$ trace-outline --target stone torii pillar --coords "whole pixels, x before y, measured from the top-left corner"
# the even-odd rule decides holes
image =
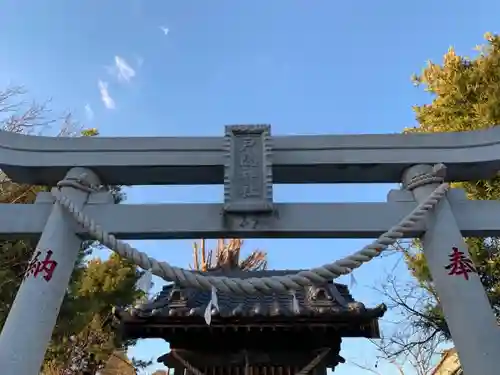
[[[468,375],[491,375],[500,373],[500,330],[490,304],[479,277],[473,267],[467,270],[467,264],[470,258],[467,246],[458,227],[448,199],[444,197],[432,213],[428,214],[427,229],[422,239],[423,249],[433,280],[447,324],[451,333],[464,373]],[[436,180],[416,182],[412,191],[417,202],[424,201],[440,183]],[[403,182],[406,186],[415,181],[415,178],[424,175],[431,176],[434,168],[429,165],[416,165],[406,171],[403,178]],[[464,273],[454,271],[452,264],[456,259],[465,261]]]
[[[0,372],[4,375],[38,375],[43,362],[45,353],[75,264],[82,241],[75,233],[75,222],[60,204],[55,203],[25,276],[24,280],[19,289],[0,336]],[[81,168],[72,168],[66,176],[66,180],[75,180],[94,185],[99,184],[99,180],[95,174],[88,170]],[[62,193],[71,199],[80,210],[87,202],[90,193],[69,187],[62,187]]]

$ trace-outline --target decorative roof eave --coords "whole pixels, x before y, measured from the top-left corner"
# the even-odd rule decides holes
[[[130,310],[133,315],[146,316],[155,315],[160,310],[167,309],[171,303],[170,300],[170,294],[173,290],[188,291],[194,291],[190,288],[180,288],[174,284],[171,284],[164,287],[163,289],[154,300],[148,301],[132,307]],[[207,272],[198,272],[201,273],[206,273],[215,276],[220,276],[246,279],[254,277],[277,276],[283,276],[298,273],[305,270],[276,270],[254,271],[230,270],[225,270],[220,269]],[[348,289],[347,285],[331,282],[327,283],[337,289],[337,295],[340,295],[344,303],[352,306],[352,308],[357,309],[361,304],[353,299]],[[337,296],[331,296],[336,300]],[[204,312],[204,307],[201,313],[202,315]],[[206,296],[210,296],[208,292]],[[197,306],[201,308],[203,306]]]
[[[268,295],[247,296],[233,295],[222,293],[218,294],[218,309],[212,308],[212,319],[210,328],[206,325],[205,318],[206,308],[210,306],[211,293],[190,288],[185,288],[172,284],[165,287],[154,300],[128,309],[115,309],[114,322],[132,336],[156,335],[162,333],[176,335],[179,328],[194,330],[210,330],[214,332],[228,328],[234,330],[260,328],[274,328],[276,324],[286,327],[295,327],[299,330],[317,330],[334,329],[347,336],[380,338],[378,319],[383,316],[387,308],[384,304],[368,309],[364,304],[354,300],[347,286],[330,281],[324,285],[306,287],[295,292],[294,296],[287,292]],[[213,275],[248,279],[254,277],[279,276],[299,272],[291,270],[246,271],[236,270],[217,270],[208,272]]]
[[[222,317],[216,313],[212,314],[213,318],[211,325],[213,326],[238,323],[244,324],[254,322],[258,322],[291,321],[295,322],[300,321],[305,323],[310,322],[320,322],[326,324],[334,324],[352,319],[353,323],[359,321],[373,320],[381,318],[387,310],[387,306],[383,303],[373,308],[367,308],[363,307],[356,309],[335,311],[321,312],[299,315],[301,314],[284,316],[282,315],[260,315],[232,316]],[[115,308],[113,312],[115,320],[121,324],[128,325],[147,324],[151,323],[165,325],[165,327],[182,323],[189,325],[205,324],[203,314],[199,315],[192,315],[186,314],[182,315],[162,316],[133,314],[129,311],[123,309]],[[356,306],[363,306],[359,304]]]

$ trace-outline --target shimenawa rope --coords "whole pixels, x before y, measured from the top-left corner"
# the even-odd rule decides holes
[[[441,163],[434,167],[433,172],[417,176],[405,187],[410,190],[423,185],[437,182],[441,183],[429,196],[426,200],[418,205],[411,213],[369,245],[347,257],[319,267],[289,275],[242,279],[219,276],[211,276],[173,266],[165,262],[160,262],[126,243],[117,239],[111,234],[106,232],[89,217],[75,206],[59,189],[53,189],[53,194],[57,202],[66,209],[73,217],[89,234],[93,238],[117,253],[121,256],[130,260],[143,269],[168,281],[172,281],[184,286],[207,290],[214,288],[219,292],[241,294],[280,293],[301,289],[306,286],[323,284],[342,275],[348,275],[355,269],[379,255],[391,245],[404,236],[405,232],[411,229],[423,219],[428,211],[435,207],[446,194],[449,185],[443,182],[442,172],[445,167]],[[78,179],[67,179],[60,182],[58,188],[70,186],[90,193],[97,190],[85,183],[85,175]]]

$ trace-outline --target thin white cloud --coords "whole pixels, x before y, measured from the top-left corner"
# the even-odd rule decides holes
[[[144,62],[144,58],[139,56],[136,59],[136,63],[138,68],[141,68]]]
[[[106,108],[110,109],[114,109],[115,107],[115,102],[111,96],[110,95],[108,89],[108,83],[100,80],[98,82],[98,87],[100,92],[101,98]]]
[[[125,59],[119,56],[115,56],[115,63],[111,70],[112,73],[114,73],[118,79],[118,80],[127,82],[131,80],[136,74],[135,70],[129,65]]]
[[[86,104],[84,108],[85,110],[86,117],[88,121],[92,121],[94,118],[94,112],[90,105],[88,104]]]
[[[167,27],[162,26],[160,26],[160,30],[162,30],[162,31],[166,37],[167,34],[168,36],[169,30]]]

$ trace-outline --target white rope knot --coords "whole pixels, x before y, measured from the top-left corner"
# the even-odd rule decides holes
[[[446,166],[441,163],[434,165],[431,172],[427,173],[423,173],[413,177],[411,179],[405,186],[407,190],[414,190],[414,189],[428,184],[439,183],[443,183],[445,176],[446,170]]]
[[[64,187],[70,187],[89,193],[98,192],[99,188],[94,186],[87,181],[87,174],[83,174],[76,178],[67,177],[57,183],[57,188],[60,189]]]

